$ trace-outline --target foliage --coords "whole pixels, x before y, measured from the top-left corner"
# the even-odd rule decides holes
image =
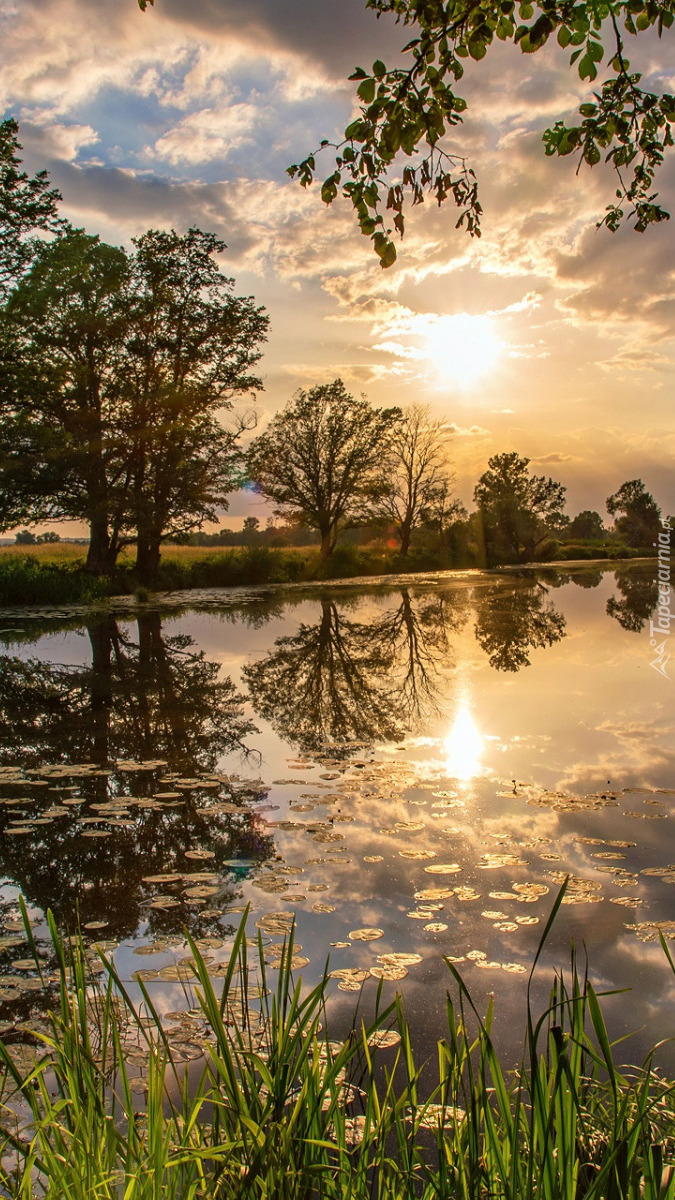
[[[167,536],[187,531],[216,518],[216,508],[227,508],[227,495],[239,482],[237,438],[254,423],[250,414],[226,430],[219,415],[230,406],[232,397],[263,385],[250,371],[261,356],[259,345],[266,336],[268,318],[252,299],[233,296],[234,281],[224,276],[213,259],[225,251],[225,244],[213,235],[191,227],[185,235],[151,230],[134,241],[128,309],[130,325],[120,372],[122,420],[131,449],[131,478],[129,511],[137,536],[137,569],[142,582],[152,582],[157,573],[161,543]]]
[[[39,242],[35,234],[38,230],[44,233],[60,233],[65,229],[66,223],[58,216],[57,205],[62,195],[55,189],[49,189],[49,175],[44,169],[32,177],[20,170],[21,162],[19,153],[22,148],[18,141],[19,126],[15,120],[8,119],[0,122],[0,303],[4,302],[9,292],[30,265]]]
[[[258,358],[269,320],[251,299],[233,296],[233,281],[222,274],[213,259],[226,248],[215,236],[192,228],[185,235],[151,230],[135,241],[132,255],[76,230],[41,248],[30,272],[11,295],[0,325],[4,348],[0,378],[0,418],[2,431],[0,524],[6,528],[23,520],[80,519],[91,525],[87,570],[111,575],[122,547],[136,536],[139,576],[147,583],[156,576],[161,541],[170,534],[190,529],[213,517],[238,481],[236,438],[251,422],[246,417],[227,430],[220,418],[235,396],[261,383],[250,371]]]
[[[428,405],[412,404],[403,409],[389,436],[390,455],[386,489],[380,502],[382,514],[392,522],[400,541],[400,553],[403,558],[407,557],[413,532],[442,505],[446,506],[452,480],[449,462],[449,433],[443,421],[433,421]]]
[[[3,500],[0,517],[5,528],[19,520],[82,519],[89,521],[91,533],[87,566],[92,571],[106,572],[116,559],[127,523],[126,481],[120,457],[122,449],[119,431],[115,431],[116,403],[115,384],[125,330],[125,319],[120,297],[127,280],[128,266],[124,252],[80,231],[74,231],[41,247],[29,273],[10,296],[2,322],[6,351],[0,403],[4,449],[0,463]]]
[[[274,500],[283,516],[299,515],[306,524],[318,530],[321,536],[321,556],[326,557],[332,553],[340,530],[346,523],[365,519],[385,490],[386,452],[393,425],[400,412],[396,409],[374,409],[364,397],[356,398],[349,394],[340,379],[332,383],[298,391],[284,409],[273,417],[266,431],[252,442],[248,462],[249,475],[262,494]]]
[[[660,1077],[650,1054],[641,1070],[621,1072],[609,1039],[598,993],[573,958],[568,982],[558,974],[545,1012],[536,1018],[529,999],[543,937],[530,976],[522,1067],[512,1076],[501,1065],[492,1040],[493,1006],[481,1017],[458,971],[450,964],[457,1000],[447,997],[448,1035],[438,1046],[434,1086],[425,1086],[400,997],[384,1007],[378,990],[373,1021],[357,1019],[344,1043],[332,1042],[325,1026],[328,978],[309,990],[293,977],[293,933],[280,954],[276,983],[270,977],[260,936],[256,955],[247,955],[246,917],[242,921],[218,992],[195,943],[189,943],[198,980],[198,1016],[205,1048],[201,1065],[187,1073],[144,983],[142,1008],[135,1008],[125,984],[102,953],[103,976],[93,985],[89,966],[98,956],[79,939],[62,941],[50,916],[59,997],[47,1031],[38,1038],[33,1066],[17,1066],[9,1047],[0,1047],[4,1076],[1,1187],[18,1200],[30,1200],[36,1176],[46,1200],[125,1196],[125,1200],[248,1200],[253,1195],[281,1200],[435,1200],[440,1196],[494,1197],[498,1200],[597,1200],[615,1196],[633,1200],[673,1200],[675,1179],[669,1166],[675,1122],[672,1085]],[[136,1041],[136,1059],[144,1062],[145,1105],[136,1099],[126,1052]],[[27,1120],[21,1129],[14,1113],[23,1104]],[[563,887],[544,931],[546,937],[564,892]],[[389,1030],[394,1049],[377,1048]],[[25,917],[40,977],[43,969]]]
[[[606,535],[601,516],[598,512],[590,510],[582,510],[570,522],[565,531],[566,538],[573,539],[601,540]]]
[[[522,562],[531,559],[551,532],[564,528],[567,518],[563,515],[565,487],[549,478],[528,475],[529,459],[512,452],[492,456],[488,462],[488,469],[480,478],[474,490],[474,497],[482,524],[488,562]]]
[[[329,205],[340,192],[352,203],[362,233],[370,237],[383,268],[391,265],[397,256],[391,233],[405,233],[404,201],[417,206],[428,193],[440,204],[451,196],[459,210],[458,225],[479,236],[481,212],[475,175],[463,155],[444,149],[444,134],[460,125],[468,104],[456,91],[469,59],[482,60],[495,40],[516,43],[524,53],[535,53],[555,36],[559,48],[570,51],[570,63],[582,81],[593,84],[605,59],[610,73],[580,106],[578,124],[558,120],[543,136],[546,155],[574,155],[579,165],[594,166],[604,158],[613,167],[618,188],[600,223],[615,231],[626,217],[638,232],[669,217],[653,190],[655,174],[673,141],[672,125],[675,120],[675,96],[648,91],[626,57],[624,37],[655,29],[659,35],[671,28],[675,14],[673,0],[618,0],[613,4],[563,0],[431,0],[366,0],[366,6],[380,15],[391,14],[414,34],[403,49],[411,56],[406,65],[389,68],[378,58],[369,72],[359,66],[350,77],[357,83],[358,115],[345,127],[344,140],[335,146],[335,168],[322,184],[321,197]],[[316,153],[287,169],[306,188],[316,174]],[[398,162],[404,163],[400,174],[394,173]]]
[[[652,549],[662,529],[661,512],[652,495],[646,490],[641,479],[626,481],[614,494],[607,498],[607,510],[615,519],[616,530],[629,546]]]

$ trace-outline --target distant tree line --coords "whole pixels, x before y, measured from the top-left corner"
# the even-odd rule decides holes
[[[474,491],[475,512],[469,515],[453,494],[450,428],[422,404],[380,408],[348,393],[340,379],[298,391],[245,451],[242,438],[256,427],[255,413],[244,408],[235,417],[232,403],[263,386],[255,371],[270,320],[252,298],[238,296],[216,262],[227,247],[213,234],[192,228],[185,232],[147,230],[126,251],[70,226],[58,215],[58,196],[44,171],[31,178],[20,169],[18,126],[5,120],[0,131],[0,530],[70,519],[89,524],[86,570],[93,574],[112,575],[122,548],[135,543],[137,579],[151,585],[157,575],[163,541],[209,537],[198,532],[227,506],[229,493],[246,484],[271,501],[284,526],[261,531],[256,517],[247,518],[238,537],[243,545],[317,542],[323,560],[358,529],[384,540],[404,561],[415,548],[433,546],[443,563],[516,563],[550,556],[559,539],[599,540],[606,536],[600,514],[585,510],[571,521],[565,512],[565,486],[551,478],[530,473],[529,460],[513,451],[492,456]],[[618,535],[628,547],[651,550],[661,527],[661,511],[640,480],[630,480],[606,501]],[[35,536],[23,528],[16,542],[28,545]],[[59,535],[42,533],[36,540],[51,541]]]

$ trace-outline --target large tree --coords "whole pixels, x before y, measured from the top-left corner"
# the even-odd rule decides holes
[[[49,233],[63,232],[66,224],[58,215],[57,205],[62,195],[55,189],[51,188],[48,174],[44,169],[31,177],[21,167],[20,152],[22,148],[18,140],[19,127],[15,119],[0,121],[0,303],[5,300],[9,292],[28,267],[39,244],[36,232]]]
[[[530,475],[528,471],[529,459],[512,452],[495,455],[489,459],[487,471],[482,474],[474,491],[474,498],[482,525],[486,555],[489,562],[522,562],[532,558],[545,539],[565,527],[564,503],[565,487],[548,477]]]
[[[87,570],[110,574],[124,542],[137,539],[139,575],[150,583],[158,566],[161,541],[168,535],[197,527],[226,504],[226,494],[237,484],[237,436],[247,421],[223,422],[234,396],[261,384],[250,368],[257,362],[269,319],[251,299],[233,295],[233,281],[222,274],[214,260],[226,248],[215,236],[192,228],[187,234],[151,231],[136,240],[131,255],[76,230],[41,248],[32,269],[11,296],[1,318],[0,417],[3,436],[0,457],[0,527],[47,519],[81,519],[91,526]]]
[[[433,419],[428,405],[414,403],[404,408],[390,435],[390,465],[386,488],[381,501],[382,514],[391,521],[399,539],[401,556],[407,556],[412,535],[416,528],[437,509],[439,502],[445,503],[452,477],[449,459],[449,433],[445,423]]]
[[[516,43],[524,53],[534,53],[555,37],[559,47],[570,54],[570,65],[589,89],[572,124],[560,119],[542,135],[546,155],[573,155],[579,166],[608,161],[615,171],[615,193],[599,223],[615,231],[625,218],[633,220],[636,231],[668,218],[654,191],[654,176],[673,140],[672,126],[675,121],[675,95],[647,90],[627,59],[623,36],[654,30],[660,35],[672,26],[675,15],[672,0],[617,0],[613,4],[563,0],[443,0],[364,0],[378,15],[391,14],[409,30],[407,61],[390,69],[378,58],[369,70],[358,67],[350,78],[357,82],[358,114],[350,121],[339,144],[322,141],[321,149],[331,146],[336,151],[335,164],[322,185],[322,199],[330,205],[339,192],[352,203],[362,232],[371,238],[383,268],[397,258],[392,233],[404,233],[404,203],[420,204],[428,193],[440,204],[451,196],[459,210],[458,225],[480,235],[481,207],[474,173],[461,151],[446,148],[445,133],[461,124],[468,104],[455,90],[470,60],[483,60],[494,40]],[[306,187],[316,174],[315,153],[287,170]],[[607,61],[608,77],[596,84],[602,60]]]
[[[91,526],[87,568],[94,572],[109,572],[119,552],[126,518],[125,475],[120,459],[125,452],[117,423],[116,380],[128,324],[123,297],[128,282],[129,266],[125,252],[81,231],[74,231],[40,247],[31,270],[10,296],[0,322],[3,349],[0,388],[3,451],[0,457],[0,522],[5,528],[21,521],[52,519],[81,519]]]
[[[658,534],[662,531],[661,511],[654,498],[646,489],[640,478],[624,482],[616,492],[607,498],[606,504],[609,514],[614,517],[616,530],[629,546],[652,549],[658,538]]]
[[[365,397],[357,398],[347,393],[341,380],[337,379],[331,383],[298,391],[282,411],[275,415],[265,432],[252,442],[248,463],[249,476],[264,495],[276,502],[280,514],[291,518],[300,516],[306,525],[317,530],[321,537],[321,557],[332,554],[341,527],[366,517],[384,491],[389,438],[400,409],[374,409]]]
[[[260,343],[265,339],[269,320],[252,299],[233,295],[234,281],[221,273],[214,257],[223,253],[226,245],[212,234],[191,228],[185,235],[153,229],[134,241],[129,301],[130,333],[125,346],[120,393],[131,453],[131,489],[130,514],[137,532],[137,568],[142,581],[152,581],[158,566],[162,539],[176,533],[185,533],[216,517],[216,508],[227,507],[226,496],[239,482],[237,437],[251,422],[245,416],[225,426],[222,415],[231,409],[233,397],[263,385],[251,369],[261,356]]]

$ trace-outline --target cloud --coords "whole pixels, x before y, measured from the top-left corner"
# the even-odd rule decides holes
[[[473,425],[469,427],[463,427],[454,422],[450,422],[446,427],[450,433],[457,437],[484,437],[490,435],[490,431],[478,425]]]
[[[252,143],[252,133],[261,122],[262,116],[260,108],[252,103],[232,103],[216,109],[205,108],[190,114],[161,136],[153,146],[146,147],[146,152],[152,158],[165,160],[173,165],[202,163],[217,160],[223,163],[232,151]]]
[[[576,460],[576,456],[569,454],[564,454],[557,452],[547,454],[533,457],[529,460],[538,464],[554,464],[567,462]]]

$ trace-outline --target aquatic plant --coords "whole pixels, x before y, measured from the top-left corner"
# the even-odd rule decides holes
[[[58,992],[48,1031],[33,1035],[34,1049],[1,1046],[2,1080],[0,1191],[19,1200],[41,1195],[50,1200],[197,1200],[201,1198],[285,1200],[492,1198],[515,1200],[672,1200],[675,1190],[672,1158],[675,1118],[673,1087],[656,1070],[653,1051],[640,1069],[619,1070],[602,1014],[601,998],[573,955],[569,976],[556,975],[546,1011],[535,1019],[529,999],[533,974],[566,888],[562,885],[533,960],[522,1066],[508,1073],[500,1063],[491,1037],[492,1009],[482,1019],[459,972],[449,963],[457,997],[447,999],[448,1037],[437,1044],[435,1083],[425,1086],[401,998],[383,1006],[380,983],[372,1021],[359,1020],[358,1006],[348,1038],[334,1043],[327,1025],[328,975],[310,991],[294,978],[294,930],[279,949],[277,982],[272,984],[261,933],[251,956],[243,916],[226,966],[215,982],[195,943],[190,946],[199,988],[189,1016],[195,1027],[194,1052],[177,1042],[141,981],[142,1003],[135,1005],[112,963],[99,951],[98,971],[92,975],[93,952],[80,937],[64,940],[49,917]],[[41,981],[47,982],[24,907],[26,932]],[[675,964],[662,939],[671,970]]]

